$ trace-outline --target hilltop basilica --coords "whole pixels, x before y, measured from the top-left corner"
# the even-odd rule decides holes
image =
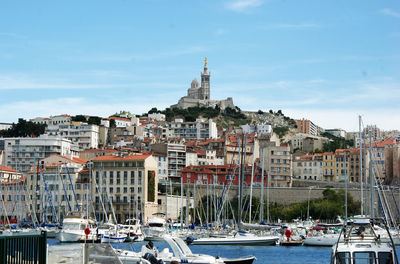
[[[204,72],[201,75],[201,87],[196,77],[191,83],[191,87],[188,89],[187,96],[182,97],[177,104],[171,106],[171,108],[175,107],[183,109],[190,107],[199,106],[214,107],[218,105],[223,111],[226,107],[235,108],[232,97],[228,97],[227,99],[223,100],[211,100],[210,95],[210,74],[207,68],[207,58],[205,58]]]

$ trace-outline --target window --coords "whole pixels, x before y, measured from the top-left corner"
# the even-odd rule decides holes
[[[131,184],[134,184],[135,175],[135,171],[131,171],[131,177],[130,181],[131,179]]]
[[[123,192],[126,193],[127,193],[127,189],[129,188],[125,187],[124,186]]]
[[[393,260],[392,254],[389,252],[379,252],[378,255],[379,264],[390,264],[394,263]]]
[[[354,252],[353,255],[353,263],[356,264],[374,264],[375,262],[375,253],[373,252]]]
[[[125,185],[128,184],[128,172],[126,171],[124,171],[124,181],[123,182]]]
[[[350,254],[349,252],[340,252],[336,254],[336,259],[338,264],[349,264],[351,263]]]
[[[113,193],[113,187],[110,187],[109,189],[109,193]]]
[[[120,187],[117,187],[116,192],[119,193],[120,193]]]

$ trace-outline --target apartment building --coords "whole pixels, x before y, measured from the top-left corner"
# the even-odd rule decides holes
[[[385,159],[385,171],[386,173],[385,184],[391,184],[396,186],[400,186],[400,144],[392,144],[394,145],[389,145],[385,147],[384,153]]]
[[[207,120],[202,119],[198,119],[194,122],[184,122],[183,119],[175,119],[175,120],[166,124],[169,131],[169,137],[177,138],[194,139],[206,139],[210,138],[214,139],[217,138],[217,132],[216,123],[212,121],[212,119]]]
[[[328,181],[332,181],[336,180],[335,175],[336,163],[335,157],[335,153],[333,152],[324,152],[323,155],[323,180]]]
[[[302,119],[300,120],[296,120],[297,128],[297,132],[302,133],[309,134],[317,136],[320,132],[320,128],[312,122],[310,120]]]
[[[110,119],[108,120],[114,120],[115,122],[115,126],[118,127],[127,127],[131,126],[132,120],[128,118],[125,118],[112,116],[108,118]]]
[[[91,204],[87,204],[86,193],[83,196],[80,192],[82,186],[78,183],[82,173],[86,167],[87,160],[59,155],[52,155],[39,161],[40,162],[29,171],[27,185],[31,201],[30,210],[36,214],[38,219],[45,217],[51,222],[60,221],[67,215],[74,211],[81,211],[83,216]],[[84,189],[91,189],[89,184],[85,184]]]
[[[265,157],[264,160],[264,164],[270,179],[270,187],[290,187],[291,185],[292,172],[291,159],[290,146],[287,144],[281,144],[279,145],[275,142],[267,142],[264,153]],[[261,154],[262,152],[261,148],[260,150]],[[260,159],[262,160],[262,156]]]
[[[141,153],[136,155],[118,156],[99,156],[92,160],[93,164],[93,171],[92,188],[96,211],[104,215],[102,211],[102,204],[112,204],[116,219],[118,223],[122,223],[131,216],[137,217],[141,218],[144,222],[155,213],[157,212],[158,188],[157,161],[152,155]],[[107,208],[107,214],[111,214],[110,208]]]
[[[186,157],[187,155],[186,150],[186,146],[180,141],[171,141],[173,142],[152,144],[150,147],[153,153],[162,154],[160,155],[166,156],[167,160],[168,175],[168,179],[176,182],[180,182],[181,173],[182,169],[186,166]]]
[[[19,177],[22,175],[10,169],[2,166],[3,171],[8,171],[8,175],[13,175],[6,179],[4,177],[0,183],[1,202],[0,205],[0,221],[4,224],[9,224],[7,223],[16,224],[22,220],[28,220],[28,216],[30,215],[29,207],[28,206],[30,203],[24,189],[26,182],[26,177]]]
[[[223,185],[230,184],[237,186],[239,185],[239,166],[235,164],[230,165],[226,164],[227,165],[208,165],[188,166],[182,170],[182,179],[183,183],[206,185],[207,184],[214,185]],[[245,166],[244,171],[244,176],[243,181],[245,186],[250,186],[251,184],[252,166]],[[261,167],[255,167],[254,171],[253,186],[257,186],[260,187],[262,182],[261,175]],[[264,170],[264,186],[267,186],[267,180],[266,173]]]
[[[320,181],[324,179],[323,174],[323,155],[321,154],[316,154],[314,155],[310,155],[298,158],[299,159],[294,159],[292,164],[293,166],[293,178],[308,180],[311,180]]]
[[[34,164],[35,165],[40,160],[55,154],[66,156],[67,155],[77,157],[78,155],[78,146],[74,144],[71,140],[59,136],[41,135],[40,137],[32,138],[27,137],[25,138],[20,137],[18,138],[4,138],[5,146],[5,160],[6,166],[23,172],[28,172]]]
[[[239,164],[239,149],[241,153],[240,155],[245,155],[245,164],[252,165],[253,161],[260,157],[260,151],[259,140],[254,133],[245,135],[238,133],[236,134],[230,134],[226,136],[225,143],[225,159],[224,164]],[[253,157],[254,154],[254,159]]]
[[[381,140],[381,130],[375,125],[366,125],[368,126],[363,129],[363,135],[367,142],[368,140],[369,142],[369,136],[370,134],[373,141],[377,141]]]
[[[53,130],[51,125],[48,127],[50,135],[59,135],[66,138],[70,140],[78,146],[80,150],[89,149],[98,147],[99,137],[99,126],[85,123],[81,122],[73,122],[70,124],[62,124],[57,126],[53,126]]]

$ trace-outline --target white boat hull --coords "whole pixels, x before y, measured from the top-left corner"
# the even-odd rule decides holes
[[[263,238],[264,237],[246,238],[247,237],[241,238],[235,238],[237,237],[229,238],[202,238],[194,240],[191,244],[194,245],[276,245],[278,240],[279,240],[279,237],[275,236],[277,237],[271,236],[273,237],[269,237]]]
[[[113,236],[109,236],[103,235],[101,238],[101,243],[121,243],[126,242],[124,241],[128,238],[125,236],[117,236],[119,237]]]
[[[333,235],[315,236],[311,237],[307,237],[304,242],[303,245],[308,246],[313,246],[330,247],[334,245],[338,242],[339,234],[335,234]]]

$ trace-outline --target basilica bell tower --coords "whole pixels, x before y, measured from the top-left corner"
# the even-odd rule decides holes
[[[200,95],[200,99],[206,100],[210,100],[210,74],[207,69],[207,58],[205,58],[204,71],[205,72],[201,73],[201,84]]]

